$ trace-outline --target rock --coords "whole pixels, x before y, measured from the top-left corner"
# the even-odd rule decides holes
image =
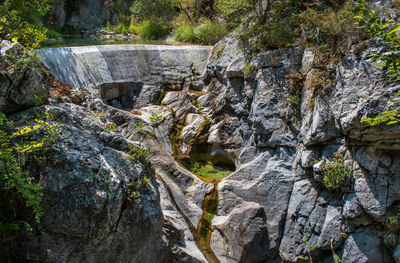
[[[317,151],[306,150],[304,151],[302,151],[301,158],[301,166],[304,168],[308,168],[313,167],[313,162],[315,162],[317,160],[318,156],[316,152]],[[315,169],[314,170],[315,172]]]
[[[182,154],[189,154],[190,150],[190,146],[193,141],[196,137],[200,131],[201,128],[204,123],[205,119],[201,115],[189,113],[186,118],[186,125],[183,129],[181,134],[180,139],[182,143],[181,150]]]
[[[313,65],[315,54],[315,50],[313,47],[309,47],[305,49],[303,53],[302,64],[302,72],[304,73],[308,73],[311,69]]]
[[[191,47],[165,46],[113,45],[110,46],[70,47],[66,48],[42,49],[38,51],[39,55],[44,58],[44,62],[54,75],[59,80],[72,86],[88,92],[93,93],[98,97],[93,88],[98,87],[104,84],[123,83],[141,83],[147,85],[156,85],[181,84],[185,78],[192,76],[193,72],[202,73],[205,71],[208,58],[211,52],[211,48],[196,46]]]
[[[243,77],[244,77],[244,75],[243,71],[245,67],[246,59],[244,54],[242,53],[238,55],[237,55],[228,66],[226,70],[226,74],[228,78]]]
[[[188,225],[183,217],[176,209],[174,205],[170,200],[168,193],[163,184],[159,181],[159,186],[161,198],[161,206],[163,211],[164,219],[163,234],[163,238],[169,251],[171,251],[171,257],[175,259],[176,261],[181,260],[185,262],[202,262],[206,263],[207,261],[196,245],[196,243]]]
[[[361,205],[366,212],[372,216],[377,220],[382,220],[386,212],[387,199],[388,189],[389,177],[384,175],[378,175],[375,177],[373,177],[360,171],[359,170],[359,175],[355,182],[355,189],[356,195]]]
[[[345,203],[343,209],[343,213],[342,213],[345,218],[353,219],[359,217],[361,214],[361,208],[358,200],[355,194],[349,194],[345,199]]]
[[[161,96],[162,94],[161,87],[157,86],[148,85],[144,85],[141,90],[140,94],[136,100],[136,108],[140,108],[145,106],[154,105],[159,105],[161,101]]]
[[[11,43],[3,40],[0,51],[0,111],[6,113],[11,113],[31,107],[40,105],[45,103],[48,97],[48,90],[43,76],[41,72],[33,67],[29,67],[22,65],[18,65],[18,56],[22,56],[25,51],[20,43]],[[40,66],[33,62],[33,65],[39,68]]]
[[[251,59],[251,65],[257,68],[274,68],[285,67],[285,68],[289,67],[289,71],[292,70],[298,70],[298,67],[300,64],[297,53],[300,51],[295,48],[281,48],[283,49],[278,49],[263,53],[257,55]]]
[[[286,82],[284,75],[289,72],[283,71],[292,65],[287,65],[281,70],[284,72],[277,72],[269,68],[259,71],[256,77],[257,81],[257,86],[254,97],[249,116],[248,118],[254,131],[254,144],[262,147],[285,146],[294,147],[296,144],[296,138],[297,130],[295,125],[293,125],[294,117],[288,109],[288,101],[280,99],[289,97],[290,84]]]
[[[268,231],[265,212],[261,206],[255,203],[243,203],[242,205],[238,206],[227,216],[213,219],[213,223],[214,229],[212,235],[211,246],[222,262],[257,262],[268,259],[269,249]],[[222,237],[220,233],[225,233]]]
[[[352,262],[367,263],[384,262],[382,256],[381,245],[382,245],[380,240],[375,233],[368,231],[363,231],[363,232],[352,234],[348,237],[344,245],[342,259],[343,262]]]
[[[395,125],[391,127],[373,127],[367,128],[367,124],[361,123],[361,119],[369,117],[374,117],[385,111],[396,108],[390,101],[394,100],[394,96],[400,87],[398,82],[388,82],[384,71],[380,68],[375,67],[376,65],[367,55],[371,53],[378,52],[378,49],[373,47],[374,43],[370,41],[365,44],[371,47],[362,53],[360,57],[355,54],[348,54],[339,64],[337,70],[337,80],[335,89],[333,94],[331,107],[336,122],[339,129],[345,134],[356,140],[371,143],[380,141],[375,145],[380,148],[398,149],[399,139],[400,125]]]
[[[277,256],[281,235],[281,226],[286,215],[286,211],[292,185],[291,165],[291,161],[285,162],[278,158],[279,152],[272,156],[270,152],[265,152],[257,156],[250,162],[244,164],[234,173],[222,181],[219,185],[219,209],[218,214],[222,216],[233,216],[233,218],[247,217],[246,213],[255,213],[254,208],[259,206],[254,204],[252,210],[246,210],[247,205],[254,203],[258,203],[262,208],[266,215],[268,215],[261,225],[256,228],[261,232],[251,234],[260,238],[253,240],[252,247],[260,252],[254,252],[254,256],[258,255],[254,261],[261,261]],[[229,246],[229,255],[234,255],[237,261],[247,253],[243,248],[235,243]],[[214,239],[217,244],[224,244],[223,236],[230,235],[229,240],[243,240],[238,231],[234,231],[230,233],[222,231],[221,236]],[[231,229],[230,224],[237,224],[233,221],[228,220],[224,229]],[[227,254],[220,250],[220,252],[216,251],[217,257],[223,257]],[[262,224],[266,224],[266,230],[263,230]],[[287,160],[291,160],[292,156],[287,156]],[[265,233],[268,233],[267,239],[264,238]],[[263,248],[262,252],[257,249]],[[283,149],[280,154],[284,154]],[[239,214],[244,212],[244,216]]]
[[[400,263],[400,244],[398,245],[397,246],[393,255],[394,260],[395,258],[396,263]]]
[[[194,107],[190,100],[189,95],[188,93],[182,92],[168,92],[162,101],[162,105],[163,104],[169,107],[174,110],[177,119],[179,120],[183,118],[185,116],[190,113],[196,113],[197,111],[196,107]]]
[[[126,160],[127,155],[125,151],[129,143],[119,135],[107,131],[100,124],[86,118],[86,109],[71,104],[46,108],[63,119],[62,132],[57,140],[51,147],[55,163],[46,167],[42,171],[41,184],[44,189],[43,214],[37,235],[28,235],[24,241],[23,258],[27,261],[42,261],[46,259],[57,262],[105,262],[113,261],[120,262],[135,261],[141,259],[140,262],[154,262],[160,247],[162,219],[162,213],[159,202],[159,195],[155,185],[154,172],[143,164]],[[143,188],[136,190],[141,192],[140,198],[131,202],[127,200],[130,188],[129,184],[144,177],[153,178],[150,183],[144,183]]]

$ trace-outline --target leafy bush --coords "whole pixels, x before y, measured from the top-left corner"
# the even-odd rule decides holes
[[[208,45],[213,45],[216,43],[226,35],[229,34],[225,24],[221,23],[206,23],[195,28],[192,26],[184,25],[177,28],[175,33],[174,40],[181,42],[196,43]]]
[[[342,9],[336,10],[326,10],[322,12],[318,12],[318,10],[308,8],[304,11],[299,14],[299,18],[301,22],[301,27],[304,31],[309,32],[314,32],[312,36],[308,39],[315,43],[312,44],[325,43],[334,40],[351,37],[357,34],[358,30],[354,24],[354,22],[351,5],[345,5]]]
[[[135,23],[142,23],[146,21],[153,21],[154,24],[165,24],[171,21],[177,13],[175,6],[175,2],[172,0],[154,0],[150,1],[146,0],[135,0],[132,5],[130,9]]]
[[[137,28],[137,32],[142,38],[152,40],[158,39],[168,34],[168,30],[166,26],[164,25],[149,21],[146,21],[141,25]]]
[[[324,172],[323,182],[326,188],[331,190],[335,190],[340,188],[345,180],[350,177],[351,173],[351,171],[345,164],[343,155],[337,154],[336,154],[333,160],[329,162],[328,161],[324,161],[322,165],[322,168]]]
[[[253,10],[257,1],[255,0],[219,0],[216,5],[216,9],[218,13],[222,15],[222,16],[228,24],[227,26],[231,29],[237,27],[244,18],[249,14],[251,10]]]
[[[126,27],[123,23],[119,23],[115,28],[114,32],[115,31],[118,33],[124,34],[128,32],[128,31]]]
[[[36,222],[40,222],[40,219],[43,213],[41,208],[42,196],[42,187],[37,184],[37,178],[29,174],[27,167],[33,172],[35,168],[41,170],[41,165],[48,165],[46,157],[46,150],[57,137],[60,131],[58,127],[52,125],[46,120],[37,119],[22,128],[16,129],[13,122],[8,120],[4,114],[0,112],[0,212],[0,255],[12,255],[16,239],[22,234],[25,229],[31,230],[32,228],[27,221],[26,208],[31,208]],[[50,117],[45,112],[44,117]]]
[[[62,34],[61,33],[51,29],[47,29],[46,34],[47,38],[51,38],[55,39],[62,38]]]
[[[198,28],[199,34],[198,32],[199,43],[210,45],[214,45],[216,43],[229,33],[228,32],[228,31],[225,24],[223,23],[219,23],[215,22],[217,23],[207,23],[202,25]]]
[[[195,28],[193,26],[189,25],[184,25],[179,27],[178,27],[175,32],[174,38],[176,41],[188,43],[196,43],[199,41],[197,36],[195,32]]]
[[[125,159],[132,161],[136,163],[140,161],[141,162],[146,163],[150,162],[148,160],[149,151],[147,150],[143,147],[139,147],[131,144],[130,146],[129,144],[129,150],[128,152],[129,156]]]
[[[41,19],[47,12],[50,7],[50,0],[4,0],[0,2],[0,42],[7,40],[15,42],[19,42],[27,48],[37,48],[42,41],[46,39],[46,28],[41,24]]]
[[[138,29],[137,26],[133,25],[130,25],[128,29],[128,32],[132,34],[137,34],[138,33]]]

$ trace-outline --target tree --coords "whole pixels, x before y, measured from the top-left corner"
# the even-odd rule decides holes
[[[0,4],[0,44],[3,40],[7,40],[15,42],[19,42],[27,48],[37,48],[40,42],[46,39],[46,28],[42,25],[41,18],[46,14],[50,7],[51,0],[3,0]]]
[[[145,21],[150,21],[160,23],[170,22],[177,13],[175,6],[175,0],[154,0],[150,1],[146,0],[137,0],[132,3],[131,10],[130,8],[133,18],[133,20],[138,23],[141,23]]]

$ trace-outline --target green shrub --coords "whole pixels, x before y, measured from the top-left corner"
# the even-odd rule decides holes
[[[216,59],[219,59],[221,56],[226,47],[226,44],[223,44],[216,52]]]
[[[128,32],[132,34],[137,34],[138,32],[138,27],[134,25],[130,25],[128,29]]]
[[[168,31],[167,26],[156,23],[155,22],[147,21],[138,27],[137,32],[143,39],[147,39],[152,40],[158,39],[168,34]]]
[[[358,31],[354,23],[352,9],[350,5],[345,5],[342,9],[336,10],[326,10],[323,12],[319,12],[315,9],[309,8],[298,15],[301,22],[301,28],[307,32],[313,31],[316,33],[309,38],[315,44],[323,42],[325,43],[334,40],[351,37],[355,35]]]
[[[147,150],[143,147],[139,147],[131,144],[130,146],[129,144],[129,150],[128,152],[129,156],[125,159],[132,161],[136,163],[138,162],[149,163],[148,159],[149,151]]]
[[[195,43],[209,45],[213,45],[216,43],[229,33],[225,24],[221,23],[206,23],[195,28],[191,26],[184,25],[177,28],[175,33],[174,40],[182,42]]]
[[[152,21],[156,24],[165,24],[171,21],[177,13],[175,6],[174,0],[151,0],[153,1],[145,0],[135,0],[132,5],[130,9],[133,19],[135,23],[142,23],[146,21]]]
[[[30,216],[27,212],[26,208],[30,208],[36,221],[40,223],[40,219],[43,214],[41,205],[42,199],[42,187],[37,184],[38,177],[34,177],[36,171],[40,173],[43,165],[48,165],[49,161],[46,156],[46,151],[53,141],[57,138],[60,132],[58,126],[54,126],[46,120],[36,119],[30,122],[22,128],[15,129],[13,122],[9,121],[3,113],[0,113],[0,212],[0,253],[3,257],[8,255],[12,255],[16,239],[26,230],[33,230],[27,220]],[[50,117],[49,114],[44,113],[45,117]]]
[[[202,25],[198,28],[199,32],[198,36],[199,38],[199,42],[203,44],[212,45],[213,45],[223,38],[225,36],[228,34],[228,31],[225,24],[223,23],[209,23]]]
[[[127,28],[126,27],[123,23],[119,23],[115,28],[114,31],[117,33],[124,34],[128,32]]]
[[[55,39],[62,38],[62,34],[61,33],[51,29],[47,29],[46,34],[47,38],[51,38]]]
[[[196,35],[194,27],[190,25],[185,25],[181,26],[176,29],[174,37],[175,41],[189,43],[196,43],[199,41],[197,35]]]
[[[352,171],[346,166],[343,155],[337,154],[336,154],[333,160],[329,162],[328,161],[324,161],[322,165],[323,171],[324,171],[323,182],[326,188],[332,190],[336,190],[340,188],[346,179],[350,177]]]
[[[227,25],[230,30],[238,26],[247,15],[254,9],[257,0],[219,0],[215,7],[218,13],[227,21],[228,25]]]

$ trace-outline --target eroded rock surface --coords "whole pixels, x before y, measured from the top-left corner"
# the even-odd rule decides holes
[[[215,46],[208,64],[210,48],[158,47],[91,47],[45,50],[41,53],[48,58],[47,65],[63,81],[88,92],[86,108],[63,103],[52,106],[67,117],[66,130],[56,150],[74,170],[67,170],[67,164],[50,173],[54,181],[43,181],[44,186],[55,196],[62,195],[53,207],[74,210],[69,217],[54,233],[73,236],[65,242],[65,252],[55,246],[55,257],[62,259],[69,253],[77,262],[95,260],[98,253],[109,253],[122,261],[128,258],[135,262],[152,262],[154,254],[146,255],[134,248],[120,246],[123,252],[114,255],[120,240],[137,241],[125,233],[142,233],[139,226],[150,231],[144,240],[154,239],[153,244],[141,243],[137,249],[159,251],[156,262],[207,262],[198,246],[197,226],[201,217],[204,198],[214,186],[191,173],[177,163],[178,153],[189,153],[192,146],[199,142],[235,161],[236,171],[218,183],[218,210],[212,221],[211,248],[220,262],[298,262],[298,256],[308,256],[308,247],[314,260],[324,262],[332,261],[332,250],[345,262],[393,262],[398,259],[400,238],[395,220],[398,216],[400,196],[400,130],[399,125],[370,127],[360,120],[391,108],[390,100],[399,88],[399,82],[388,82],[384,71],[375,67],[367,54],[378,51],[375,42],[369,41],[355,46],[336,64],[321,70],[314,65],[314,50],[296,47],[279,49],[259,54],[249,60],[254,68],[253,72],[245,72],[245,54],[231,34]],[[113,167],[124,164],[124,147],[131,142],[142,146],[149,151],[149,158],[158,175],[157,187],[152,180],[143,199],[147,206],[138,204],[133,212],[140,215],[132,219],[123,203],[124,183],[141,176],[145,172],[140,163],[129,168],[129,174],[118,175]],[[74,209],[81,204],[64,201],[64,184],[75,192],[99,193],[82,204],[96,206],[93,213],[101,219],[107,216],[107,225]],[[347,176],[336,189],[328,189],[325,182],[325,166],[333,163],[340,156]],[[94,164],[109,168],[99,177],[111,180],[111,184],[93,186],[82,163],[87,159]],[[100,122],[85,120],[85,110],[105,113]],[[89,221],[68,234],[62,226],[75,223],[82,218]],[[42,223],[55,227],[59,221],[52,211]],[[52,233],[44,227],[39,244],[52,240]],[[196,137],[206,120],[210,127],[200,139]],[[77,184],[59,179],[62,172],[77,180]],[[103,127],[111,123],[116,125],[114,132],[105,131]],[[83,238],[80,248],[74,248],[74,238]],[[115,193],[113,198],[104,193],[110,186]],[[159,202],[163,211],[162,223],[160,214]],[[134,224],[125,224],[130,218]],[[94,225],[97,231],[89,232]],[[161,194],[160,202],[156,187]],[[82,143],[82,149],[75,148]]]

